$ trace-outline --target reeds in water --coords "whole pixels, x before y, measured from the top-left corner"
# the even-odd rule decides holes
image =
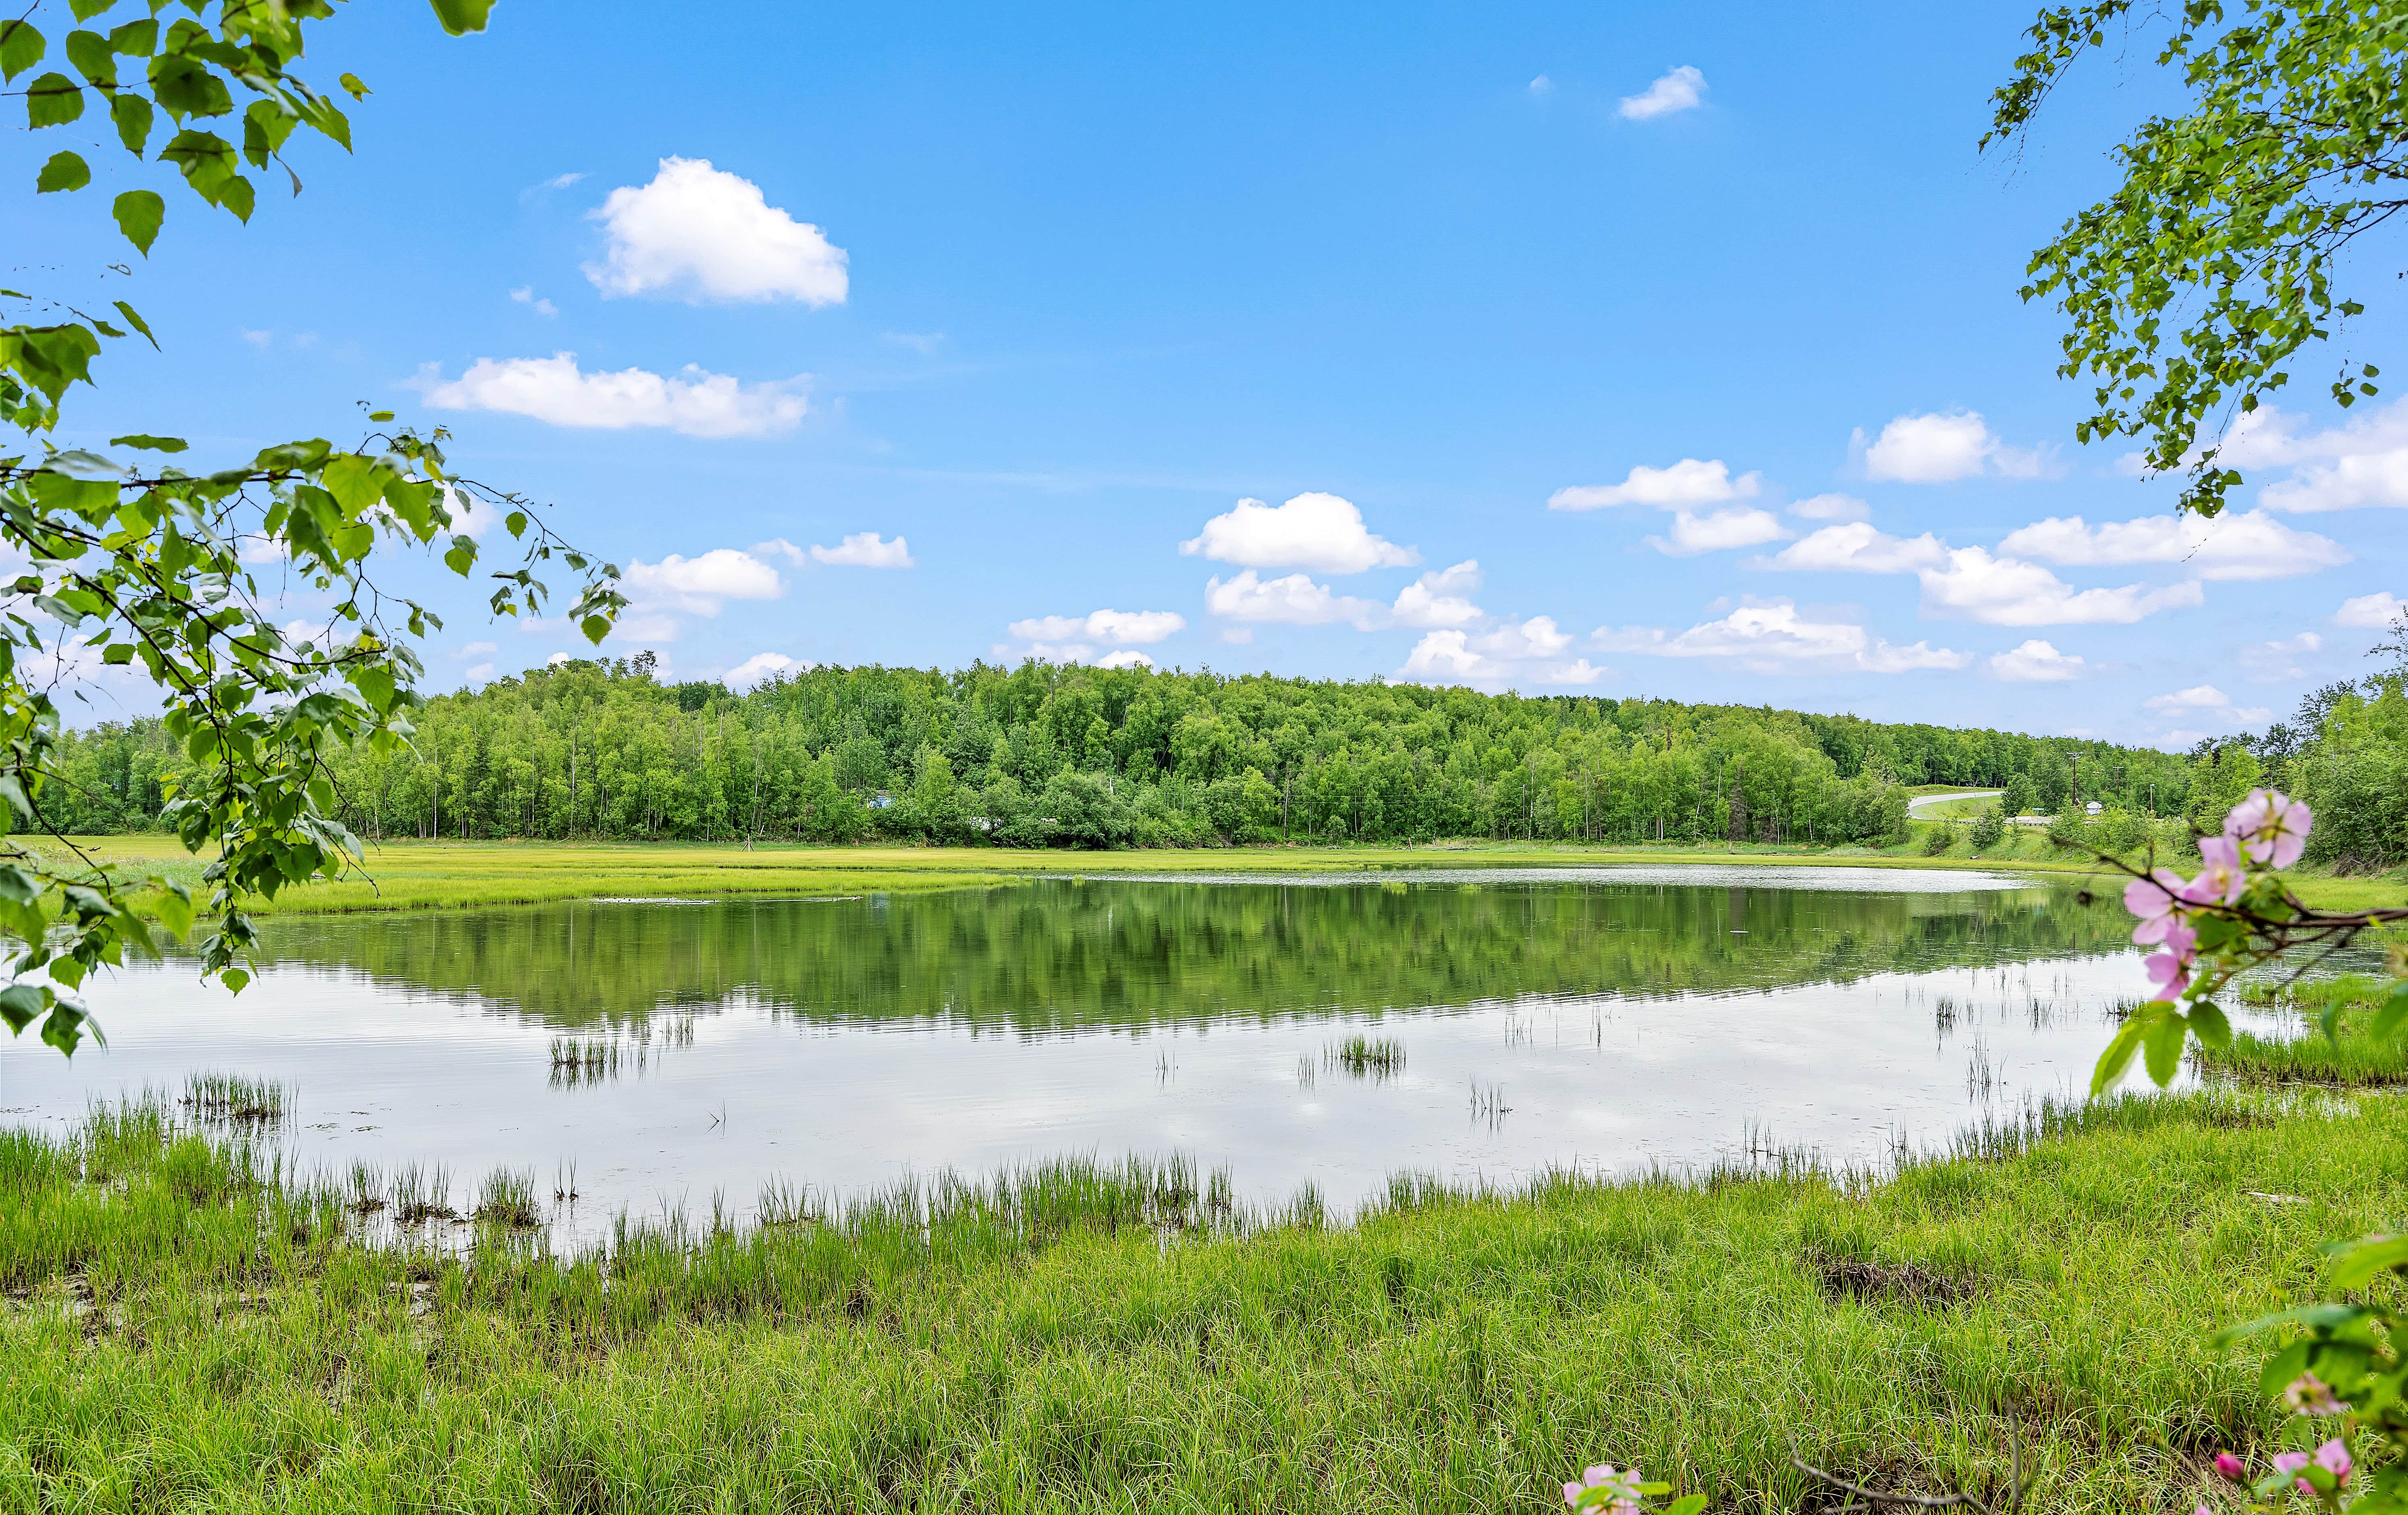
[[[1353,1034],[1324,1050],[1324,1065],[1336,1068],[1354,1078],[1384,1081],[1402,1073],[1406,1064],[1406,1053],[1402,1042],[1391,1037],[1369,1037],[1359,1034]]]
[[[207,1123],[226,1125],[242,1132],[280,1125],[286,1118],[292,1092],[285,1084],[213,1071],[190,1076],[178,1104],[194,1119]]]

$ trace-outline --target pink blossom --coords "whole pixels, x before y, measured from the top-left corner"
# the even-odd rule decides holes
[[[2337,1484],[2346,1482],[2355,1468],[2345,1439],[2335,1436],[2319,1446],[2315,1452],[2315,1464],[2332,1475]]]
[[[2153,871],[2147,879],[2134,879],[2125,887],[2124,903],[2129,912],[2142,919],[2133,932],[2133,940],[2140,945],[2151,945],[2163,939],[2168,928],[2181,920],[2179,893],[2186,886],[2183,879],[2171,869],[2161,867]]]
[[[2300,1451],[2288,1451],[2273,1455],[2272,1462],[2278,1472],[2294,1473],[2306,1466],[2312,1459],[2309,1453]]]
[[[2236,904],[2248,884],[2248,873],[2243,860],[2240,843],[2229,835],[2202,838],[2199,847],[2206,865],[2198,877],[2179,892],[2180,900],[2192,905]]]
[[[2313,822],[2310,808],[2275,791],[2256,789],[2229,812],[2225,823],[2224,834],[2236,839],[2251,859],[2259,864],[2280,869],[2289,867],[2299,861]]]
[[[2229,1451],[2220,1451],[2214,1461],[2214,1466],[2218,1475],[2230,1481],[2243,1481],[2246,1475],[2245,1464],[2237,1456]]]
[[[1563,1486],[1567,1506],[1578,1507],[1584,1496],[1593,1490],[1608,1490],[1611,1499],[1603,1507],[1608,1515],[1641,1515],[1639,1485],[1641,1481],[1636,1467],[1618,1472],[1612,1465],[1597,1465],[1586,1468],[1581,1482],[1568,1482]]]
[[[2157,988],[2152,999],[2171,1002],[2179,997],[2189,986],[2188,958],[2168,953],[2157,953],[2145,959],[2144,967]]]
[[[2350,1407],[2338,1399],[2332,1389],[2312,1373],[2303,1373],[2284,1389],[2283,1399],[2293,1411],[2303,1416],[2326,1416],[2345,1413]]]

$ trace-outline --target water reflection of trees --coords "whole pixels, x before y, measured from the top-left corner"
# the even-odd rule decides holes
[[[1698,886],[1529,884],[1326,886],[1045,881],[996,890],[818,901],[738,901],[707,905],[574,905],[277,922],[280,960],[353,971],[420,989],[480,998],[561,1026],[582,1026],[745,997],[814,1022],[882,1022],[933,1017],[1022,1031],[1281,1017],[1594,993],[1654,995],[1846,981],[1864,974],[2105,952],[2126,947],[2114,912],[2076,903],[2071,891],[1876,894]]]

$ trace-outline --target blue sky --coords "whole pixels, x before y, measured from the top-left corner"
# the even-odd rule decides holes
[[[657,7],[503,0],[486,36],[445,39],[422,6],[358,7],[323,30],[314,66],[365,78],[353,160],[322,144],[296,154],[306,194],[265,194],[250,227],[181,201],[132,287],[167,354],[113,354],[83,428],[175,430],[228,453],[292,434],[356,435],[358,400],[451,429],[463,471],[554,503],[555,525],[625,567],[638,607],[609,650],[655,650],[679,678],[737,677],[806,662],[944,665],[1041,655],[1603,694],[1706,698],[2175,743],[2285,714],[2307,688],[2356,674],[2401,590],[2408,411],[2335,412],[2308,382],[2243,443],[2252,479],[2213,532],[2168,519],[2173,489],[2070,436],[2086,391],[2054,378],[2056,318],[2014,293],[2028,252],[2110,182],[2103,149],[2166,93],[2142,50],[2092,65],[2016,160],[1972,151],[2030,4],[1216,7],[716,7],[708,26],[661,26]],[[472,594],[404,566],[452,614],[428,660],[438,688],[582,650],[565,626],[491,625]],[[25,206],[22,222],[68,276],[120,256],[93,192]],[[2380,362],[2398,323],[2379,303],[2349,342]],[[39,145],[19,136],[10,170],[29,180]],[[139,181],[122,158],[94,189]]]

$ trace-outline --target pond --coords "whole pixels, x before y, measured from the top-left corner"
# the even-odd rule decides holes
[[[0,1120],[68,1123],[97,1099],[219,1070],[284,1082],[295,1092],[284,1138],[306,1164],[443,1165],[459,1197],[502,1165],[579,1198],[557,1220],[589,1233],[621,1210],[748,1213],[767,1179],[838,1197],[949,1168],[974,1175],[1056,1156],[1183,1155],[1266,1207],[1308,1187],[1341,1215],[1405,1172],[1511,1186],[1551,1167],[1618,1172],[1698,1166],[1773,1142],[1865,1165],[2041,1097],[2078,1093],[2121,1006],[2143,995],[2145,980],[2114,903],[2002,876],[1908,870],[1663,866],[1263,878],[1055,879],[954,892],[711,902],[637,901],[274,920],[271,962],[238,1000],[196,983],[189,960],[140,965],[91,989],[109,1045],[65,1061],[27,1038],[0,1046]]]

